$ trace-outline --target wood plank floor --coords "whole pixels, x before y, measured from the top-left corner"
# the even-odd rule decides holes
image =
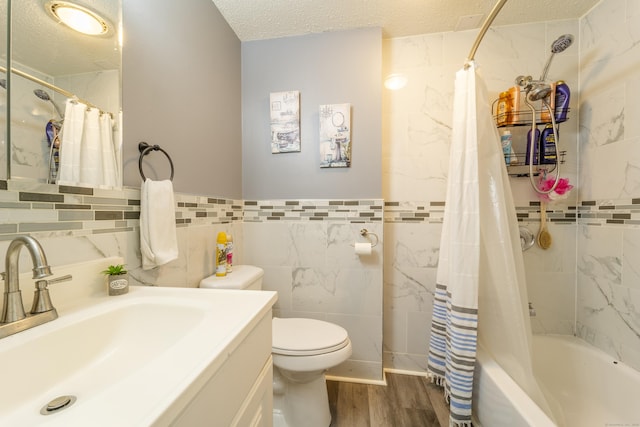
[[[441,389],[430,383],[426,377],[386,373],[387,386],[331,381],[327,381],[327,386],[332,420],[331,427],[448,427],[449,409],[445,402]]]

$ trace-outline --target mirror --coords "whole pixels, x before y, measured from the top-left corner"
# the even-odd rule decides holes
[[[52,1],[48,0],[2,0],[0,16],[7,16],[7,1],[10,6],[10,64],[12,72],[8,79],[10,101],[8,134],[9,158],[6,164],[6,178],[52,183],[62,176],[57,147],[64,140],[61,129],[64,124],[67,100],[74,98],[111,116],[110,129],[114,147],[114,160],[121,176],[120,136],[121,86],[121,45],[120,41],[121,15],[121,0],[74,0],[58,3],[71,3],[87,9],[101,16],[110,28],[104,35],[91,36],[75,31],[55,18],[49,10]],[[65,184],[95,186],[91,181],[79,180]],[[102,152],[95,149],[90,156],[100,159]],[[79,120],[77,114],[67,118],[69,123]],[[84,126],[84,133],[91,126]],[[7,78],[5,73],[0,78]]]
[[[7,97],[6,87],[7,83],[6,76],[0,72],[0,160],[0,179],[7,179],[7,172],[6,168],[7,162]],[[8,67],[7,46],[7,35],[8,29],[7,25],[8,21],[7,0],[0,0],[0,65],[6,69]]]

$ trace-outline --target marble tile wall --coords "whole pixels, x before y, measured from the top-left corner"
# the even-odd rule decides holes
[[[637,264],[640,257],[640,231],[637,205],[640,194],[640,128],[637,123],[640,105],[640,5],[636,0],[607,0],[600,3],[580,20],[580,199],[591,201],[589,214],[582,214],[578,226],[577,287],[577,335],[640,371],[640,289]],[[602,215],[611,216],[603,221]]]
[[[245,242],[252,242],[244,247],[244,258],[247,263],[260,266],[265,270],[264,289],[277,291],[279,296],[274,312],[275,316],[316,318],[338,324],[347,330],[353,345],[353,354],[348,361],[329,371],[328,375],[371,381],[382,381],[382,302],[383,298],[382,271],[384,251],[383,204],[382,200],[261,200],[244,202],[245,218],[243,229]],[[359,232],[364,228],[378,236],[378,243],[369,255],[356,255],[353,244],[357,242],[376,241],[374,236],[362,237]]]
[[[233,235],[238,248],[234,252],[237,262],[242,262],[242,202],[238,201],[175,193],[177,233],[180,254],[178,260],[149,271],[142,270],[139,243],[140,190],[133,188],[110,190],[62,186],[10,180],[0,182],[0,253],[5,253],[11,239],[20,234],[30,234],[41,242],[52,267],[80,262],[115,256],[124,257],[133,284],[162,286],[197,287],[200,279],[214,272],[214,252],[216,235],[221,230]],[[21,271],[29,271],[30,262],[25,252],[21,257]]]
[[[51,119],[58,117],[51,103],[41,100],[34,95],[34,90],[42,87],[30,81],[19,76],[12,77],[10,137],[12,142],[11,157],[11,173],[14,178],[34,179],[42,182],[46,182],[48,175],[47,161],[49,153],[45,131],[47,122]],[[53,83],[52,78],[26,66],[17,63],[16,67],[38,78]],[[52,95],[51,91],[47,91]],[[64,108],[63,104],[60,108]]]
[[[404,73],[408,78],[407,87],[397,91],[385,91],[383,101],[383,196],[385,200],[385,316],[384,353],[385,367],[401,371],[425,372],[432,300],[439,246],[441,219],[446,192],[452,119],[454,74],[461,67],[478,31],[433,34],[385,40],[383,57],[385,74]],[[536,247],[524,253],[529,296],[538,313],[532,325],[536,332],[573,333],[575,321],[575,276],[576,192],[568,198],[549,207],[550,229],[555,242],[548,252]],[[550,52],[550,43],[563,33],[579,34],[577,19],[490,28],[475,58],[491,98],[515,84],[515,76],[522,75],[539,76]],[[538,233],[540,203],[527,178],[511,177],[511,183],[519,221],[533,232]],[[577,177],[577,120],[572,116],[561,128],[561,149],[567,151],[561,174],[575,184]],[[578,48],[574,46],[555,58],[549,73],[549,79],[563,79],[576,89],[578,82]],[[516,151],[524,153],[527,128],[512,128]],[[570,106],[575,110],[578,102],[574,98]]]
[[[47,123],[50,119],[61,120],[51,102],[44,101],[35,96],[34,89],[44,89],[64,114],[66,98],[25,78],[14,75],[11,84],[11,140],[12,144],[11,157],[11,178],[17,179],[35,180],[46,183],[49,171],[48,167],[49,149],[45,131]],[[22,64],[13,64],[14,67],[71,92],[81,98],[89,101],[106,111],[111,112],[116,120],[120,107],[120,86],[118,70],[111,70],[65,76],[54,78]],[[1,174],[2,178],[6,178],[6,174]],[[3,93],[2,98],[6,101],[6,97]]]
[[[560,127],[562,148],[568,152],[561,173],[577,186],[568,199],[549,206],[553,246],[547,252],[535,246],[524,254],[529,297],[538,313],[532,322],[533,332],[575,334],[640,370],[640,302],[637,272],[633,261],[638,259],[640,172],[640,130],[635,119],[639,113],[640,51],[640,6],[633,0],[610,0],[602,2],[581,19],[491,28],[476,57],[490,93],[496,94],[513,84],[513,77],[520,74],[536,75],[546,61],[550,44],[559,34],[572,33],[577,39],[572,47],[554,58],[549,75],[550,79],[565,79],[573,90],[570,119]],[[385,366],[397,370],[423,371],[429,327],[420,325],[429,316],[439,240],[438,220],[432,216],[433,202],[444,199],[448,162],[447,142],[450,137],[453,77],[476,33],[463,32],[424,35],[385,41],[385,73],[406,73],[410,81],[404,90],[384,93],[385,140],[383,148],[386,252],[385,263]],[[511,182],[519,222],[536,234],[539,224],[539,204],[526,178],[512,177]],[[514,129],[514,145],[522,144],[523,129]],[[394,209],[400,212],[391,218]]]
[[[265,268],[265,289],[278,291],[279,297],[275,313],[284,317],[301,316],[328,320],[348,329],[354,350],[351,359],[331,371],[331,375],[373,381],[382,381],[382,264],[384,237],[382,224],[384,207],[381,200],[330,200],[240,201],[177,193],[175,197],[179,259],[149,271],[141,270],[139,235],[140,191],[134,188],[112,190],[42,184],[11,180],[0,182],[0,253],[5,253],[10,241],[19,234],[28,234],[40,240],[55,274],[55,266],[118,256],[125,260],[133,284],[157,286],[197,287],[200,280],[214,272],[215,239],[220,230],[234,235],[234,259],[236,263],[250,263]],[[362,228],[378,236],[372,255],[357,256],[352,245],[356,242],[376,241],[373,235],[361,236]],[[28,272],[31,264],[26,252],[21,254],[20,269]]]

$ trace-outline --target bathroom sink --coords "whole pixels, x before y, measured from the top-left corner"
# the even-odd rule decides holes
[[[133,287],[128,295],[94,298],[85,304],[66,310],[59,310],[60,317],[52,322],[0,340],[0,424],[13,426],[58,425],[127,426],[166,425],[186,406],[197,390],[231,354],[235,345],[242,339],[241,332],[271,309],[275,296],[270,292],[214,291],[195,289]],[[46,416],[39,412],[49,401],[61,396],[75,396],[75,402]]]

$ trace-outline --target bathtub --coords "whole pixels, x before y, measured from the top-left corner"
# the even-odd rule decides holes
[[[640,373],[576,337],[556,335],[536,335],[533,340],[534,354],[534,371],[539,383],[563,409],[566,427],[589,427],[640,426]],[[474,427],[552,427],[556,425],[516,384],[483,349],[479,348],[475,373],[473,399]]]

